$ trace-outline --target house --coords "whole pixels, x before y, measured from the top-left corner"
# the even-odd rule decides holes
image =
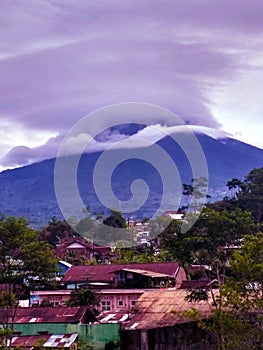
[[[162,216],[166,218],[170,218],[169,219],[182,221],[184,218],[185,214],[181,212],[175,211],[165,211]]]
[[[45,304],[47,304],[54,307],[65,306],[70,297],[71,290],[41,290],[37,291],[30,291],[30,301],[29,303],[31,307],[42,306]]]
[[[211,339],[208,339],[206,333],[198,328],[197,321],[209,318],[213,309],[212,297],[210,292],[208,292],[209,297],[207,301],[192,302],[186,301],[187,290],[180,289],[178,290],[170,290],[148,291],[143,294],[137,301],[133,312],[126,321],[123,322],[122,341],[122,349],[129,350],[155,350],[160,349],[173,350],[190,349],[189,344],[193,344],[207,350],[211,348]]]
[[[129,268],[122,268],[114,272],[115,276],[115,280],[119,285],[124,286],[131,288],[138,288],[143,287],[154,288],[167,287],[171,287],[176,285],[176,278],[175,276],[168,273],[155,272],[150,270],[146,270],[139,268],[133,268],[127,267]],[[178,282],[177,286],[179,286]]]
[[[213,288],[214,281],[212,281],[209,279],[200,279],[198,280],[186,280],[182,281],[182,283],[180,287],[180,289],[200,289],[198,288],[206,289],[210,289],[211,285]]]
[[[94,322],[95,318],[86,306],[76,306],[72,307],[61,307],[57,308],[51,307],[25,307],[17,308],[13,321],[10,316],[10,310],[6,308],[0,308],[0,323],[11,323],[12,321],[16,324],[21,323],[57,323],[81,323],[79,324],[90,322],[92,319]]]
[[[105,311],[118,312],[124,312],[129,311],[133,308],[137,300],[147,289],[104,289],[96,291],[100,301],[97,307],[99,312]],[[30,305],[34,307],[42,305],[46,303],[53,306],[57,307],[61,306],[65,306],[70,297],[71,290],[53,290],[47,291],[41,290],[43,291],[34,291],[30,292]]]
[[[57,266],[58,270],[57,275],[61,277],[61,275],[62,277],[71,266],[74,266],[66,261],[60,260],[59,262],[58,260]]]
[[[78,340],[84,344],[90,344],[94,350],[105,350],[108,344],[118,344],[120,341],[120,324],[99,324],[93,314],[88,307],[82,306],[77,307],[38,307],[18,308],[14,318],[14,335],[17,337],[25,336],[29,338],[23,338],[25,342],[31,343],[30,336],[41,336],[42,339],[48,337],[46,342],[54,344],[55,342],[60,343],[64,340],[65,344],[70,341],[62,336],[64,335],[78,334]],[[4,308],[0,308],[0,323],[5,325],[12,322],[10,315],[10,311]],[[56,340],[53,340],[54,330],[58,336]],[[14,345],[16,341],[15,339],[13,345]]]
[[[71,261],[73,263],[80,263],[81,261],[85,262],[86,260],[90,261],[94,259],[98,262],[107,263],[110,259],[111,255],[111,247],[107,246],[102,246],[95,244],[88,244],[83,237],[74,238],[70,237],[65,238],[61,239],[55,248],[55,256],[63,260]]]
[[[72,266],[65,274],[61,280],[61,284],[66,286],[67,289],[74,289],[85,286],[89,288],[95,288],[99,289],[110,288],[116,288],[120,287],[125,288],[159,288],[171,286],[180,287],[182,280],[186,280],[186,275],[184,270],[177,262],[161,263],[143,263],[121,264],[80,265]]]

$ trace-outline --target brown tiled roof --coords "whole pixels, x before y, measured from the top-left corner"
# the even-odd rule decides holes
[[[69,269],[67,271],[61,281],[63,283],[85,282],[90,281],[111,282],[113,279],[113,272],[126,268],[127,269],[139,269],[141,270],[164,274],[173,277],[179,267],[179,263],[134,263],[132,264],[111,264],[91,265],[87,265],[73,266]]]
[[[84,317],[86,313],[88,308],[85,306],[78,306],[74,307],[24,307],[18,308],[16,314],[14,321],[16,323],[77,323],[81,322]],[[7,317],[7,310],[3,308],[0,311],[0,322]]]
[[[125,325],[125,329],[131,330],[142,329],[152,329],[164,327],[171,327],[177,324],[187,323],[193,320],[189,317],[184,316],[182,313],[187,310],[196,309],[200,314],[199,319],[205,319],[211,315],[212,307],[212,300],[210,292],[208,301],[193,302],[189,302],[185,300],[187,294],[186,290],[178,289],[180,290],[163,290],[151,292],[145,292],[136,302],[135,311],[130,320]]]

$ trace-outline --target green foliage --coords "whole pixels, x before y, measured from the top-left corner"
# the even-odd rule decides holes
[[[211,349],[228,350],[233,350],[262,349],[262,337],[255,329],[252,323],[233,313],[225,310],[217,309],[212,312],[211,318],[201,321],[199,324],[200,328],[205,330],[211,335],[213,340],[213,344],[211,344]]]
[[[0,235],[1,239],[0,250],[0,282],[6,287],[2,293],[0,299],[0,305],[8,310],[6,317],[0,315],[0,322],[4,330],[7,332],[4,340],[7,341],[7,337],[12,333],[14,325],[13,322],[18,305],[18,301],[22,295],[26,295],[29,289],[33,289],[37,287],[43,287],[46,283],[49,284],[53,281],[55,274],[57,261],[53,258],[53,253],[48,243],[41,240],[39,233],[29,228],[27,221],[23,218],[8,217],[6,218],[2,217],[0,221]]]
[[[200,327],[210,333],[216,345],[210,349],[234,350],[251,349],[262,349],[263,339],[263,318],[262,314],[263,306],[263,234],[259,233],[256,235],[249,235],[245,236],[241,247],[233,253],[230,263],[231,277],[228,277],[225,283],[221,285],[220,293],[217,299],[217,305],[214,309],[210,318],[200,323]]]
[[[245,179],[240,186],[240,190],[237,194],[237,205],[243,209],[248,210],[252,212],[255,220],[257,223],[261,223],[263,219],[263,168],[254,168],[245,178]]]
[[[99,298],[95,292],[91,290],[87,289],[77,289],[79,290],[72,291],[70,295],[70,298],[67,303],[68,306],[94,306],[99,304]]]
[[[58,242],[59,240],[64,238],[67,237],[73,237],[78,236],[78,235],[72,227],[72,226],[68,224],[68,222],[64,220],[62,221],[58,220],[55,216],[53,216],[46,227],[41,231],[41,236],[43,240],[47,241],[50,245],[55,246]]]
[[[246,290],[244,291],[259,290],[263,291],[263,233],[259,233],[254,236],[245,235],[243,243],[242,248],[243,249],[235,251],[230,262],[231,269],[234,275],[235,280],[239,282],[239,288]],[[248,286],[249,283],[254,285],[254,289],[252,285]]]
[[[119,211],[112,209],[111,212],[111,214],[103,220],[103,224],[111,227],[118,228],[127,228],[127,224],[125,219]]]
[[[131,263],[140,263],[155,262],[159,262],[160,260],[159,256],[154,254],[154,251],[152,247],[134,247],[130,249],[120,249],[115,251],[116,255],[118,255],[117,262],[126,264]]]
[[[157,217],[148,221],[149,225],[150,236],[154,238],[159,235],[160,237],[162,234],[162,233],[165,229],[169,230],[170,229],[171,230],[175,227],[173,226],[178,224],[178,221],[174,220],[169,219],[171,218],[165,217]]]
[[[175,260],[179,261],[185,268],[191,264],[199,264],[211,266],[214,271],[224,268],[229,257],[230,251],[229,247],[233,244],[238,244],[240,239],[246,234],[251,233],[254,228],[253,220],[251,214],[240,209],[236,209],[232,211],[222,210],[224,211],[217,211],[213,209],[206,208],[201,213],[198,220],[191,229],[185,233],[181,233],[179,224],[173,223],[162,233],[161,247],[170,253]],[[210,277],[219,277],[216,275]]]
[[[207,301],[208,299],[208,297],[207,290],[203,288],[197,288],[195,289],[190,289],[185,298],[186,301],[191,302],[195,302],[203,300],[203,301]]]
[[[75,226],[75,230],[84,237],[91,242],[95,242],[102,245],[110,245],[115,246],[117,241],[127,241],[127,246],[132,246],[133,242],[133,238],[131,230],[127,228],[127,224],[125,219],[119,211],[112,210],[109,216],[105,218],[103,213],[92,213],[89,207],[84,210],[85,217],[78,222]]]
[[[263,324],[260,323],[259,319],[260,311],[262,314],[263,306],[263,233],[259,233],[254,236],[245,236],[242,248],[234,253],[230,263],[232,274],[228,279],[223,287],[223,294],[225,298],[226,306],[236,313],[242,313],[243,318],[253,320],[255,325],[258,325],[263,333]]]
[[[182,312],[180,312],[176,310],[171,310],[171,313],[179,317],[184,319],[188,319],[189,322],[194,321],[200,320],[201,314],[198,310],[194,308],[191,308]]]
[[[78,341],[77,345],[77,349],[84,350],[94,350],[95,348],[95,344],[92,342],[84,342]]]
[[[44,281],[50,278],[53,278],[56,271],[56,259],[54,259],[52,250],[48,244],[40,239],[39,233],[29,228],[28,224],[24,218],[19,218],[9,217],[0,221],[0,235],[1,239],[0,252],[0,262],[2,267],[0,270],[0,279],[1,283],[15,283],[22,284],[26,281],[27,286],[31,286],[42,285]]]
[[[182,314],[183,317],[188,318],[191,320],[199,320],[201,315],[201,313],[196,309],[195,308],[191,308],[191,309],[184,311]]]

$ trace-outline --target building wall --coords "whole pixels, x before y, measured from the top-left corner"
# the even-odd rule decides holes
[[[180,288],[181,284],[183,283],[181,282],[187,279],[187,278],[185,270],[181,267],[179,267],[179,270],[176,277],[176,288]]]
[[[197,324],[193,322],[193,323],[184,324],[173,327],[165,327],[156,329],[144,330],[124,330],[121,334],[121,350],[194,350],[198,349],[207,350],[211,350],[213,344],[211,338],[209,338],[205,331],[198,328]]]
[[[22,324],[15,324],[15,332],[22,332],[22,335],[37,335],[39,331],[46,331],[50,334],[59,333],[57,334],[62,334],[79,333],[79,341],[85,344],[93,345],[93,350],[105,350],[106,343],[112,342],[116,344],[116,345],[120,343],[120,324],[94,324],[90,325],[84,324],[48,323],[32,323]]]
[[[134,290],[130,291],[120,290],[112,290],[102,290],[97,292],[100,299],[99,311],[112,311],[117,312],[123,310],[130,310],[134,306],[137,299],[143,294],[144,290]],[[45,300],[47,300],[53,304],[53,306],[63,306],[69,299],[71,291],[67,290],[62,290],[58,291],[45,291],[31,292],[30,299],[30,305],[39,305]]]
[[[109,294],[99,294],[100,300],[99,311],[112,311],[117,312],[123,310],[130,310],[135,305],[136,301],[143,293],[144,292],[139,292],[141,293],[135,291],[134,293],[125,294],[127,293],[120,294],[122,293],[114,294],[115,293]]]

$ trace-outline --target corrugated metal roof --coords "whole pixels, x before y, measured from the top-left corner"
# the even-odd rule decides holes
[[[78,336],[77,332],[72,334],[55,334],[51,335],[45,334],[41,335],[23,336],[13,337],[11,341],[11,347],[31,348],[37,345],[42,347],[46,347],[69,348],[76,340]]]
[[[122,264],[111,264],[93,265],[89,265],[71,266],[65,274],[61,281],[63,283],[73,283],[79,282],[81,283],[89,281],[90,282],[96,281],[103,282],[111,282],[113,279],[113,272],[124,268],[129,269],[138,269],[157,273],[161,273],[172,277],[176,272],[178,268],[179,264],[175,262],[171,263],[144,263]]]
[[[160,273],[149,271],[144,270],[140,269],[135,269],[123,268],[117,271],[124,271],[133,273],[142,275],[153,278],[165,278],[170,277],[170,276],[166,274]]]
[[[85,315],[87,311],[88,307],[84,306],[78,306],[74,307],[28,307],[18,308],[16,314],[14,321],[16,323],[74,323],[81,322]],[[0,320],[6,318],[8,310],[4,309],[0,309]]]
[[[129,319],[129,313],[128,313],[125,311],[114,312],[110,311],[104,311],[97,316],[97,321],[98,319],[99,323],[121,323]]]
[[[136,302],[135,312],[132,316],[130,321],[125,324],[125,329],[152,329],[170,326],[174,326],[175,324],[186,323],[192,320],[188,317],[181,314],[187,310],[196,309],[200,314],[200,319],[208,318],[211,314],[212,308],[212,301],[210,291],[208,301],[193,302],[189,302],[185,300],[187,294],[186,290],[178,289],[180,290],[163,290],[151,292],[145,292]]]
[[[185,289],[202,288],[207,288],[208,290],[209,284],[212,281],[210,280],[183,280],[181,285],[180,288],[181,289]]]

